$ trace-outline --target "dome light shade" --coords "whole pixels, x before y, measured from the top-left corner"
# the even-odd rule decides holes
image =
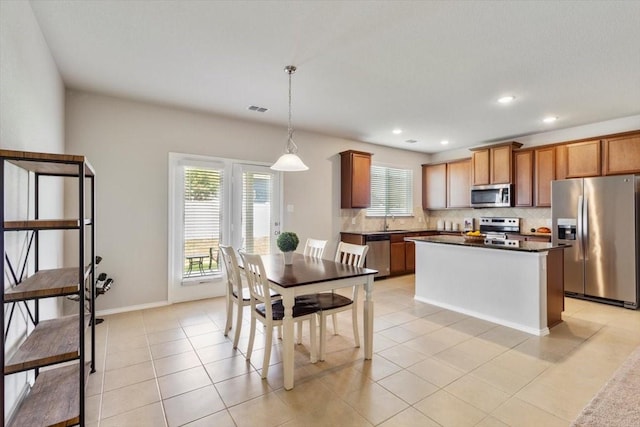
[[[289,76],[289,98],[288,133],[287,142],[285,148],[285,153],[270,167],[273,170],[288,172],[299,171],[305,171],[309,169],[296,154],[297,152],[297,146],[293,139],[293,129],[291,117],[291,76],[297,69],[294,65],[285,66],[285,72],[287,72]]]
[[[291,172],[298,171],[304,171],[309,169],[296,154],[290,153],[284,153],[271,167],[271,169],[279,171]]]

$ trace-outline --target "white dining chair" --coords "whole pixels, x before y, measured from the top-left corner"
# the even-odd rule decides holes
[[[326,324],[328,316],[332,316],[333,323],[334,335],[338,335],[337,320],[336,314],[343,311],[352,310],[352,321],[355,347],[360,347],[359,333],[357,319],[357,299],[359,286],[354,286],[352,290],[352,299],[334,292],[326,292],[301,296],[308,302],[317,304],[319,308],[318,312],[320,327],[320,339],[319,360],[325,360],[326,344]],[[340,242],[337,249],[334,261],[340,263],[359,267],[363,267],[368,250],[368,246]]]
[[[304,256],[308,256],[312,258],[318,259],[322,259],[323,254],[328,240],[322,240],[318,239],[308,238],[306,241],[303,253]],[[297,344],[300,344],[302,339],[302,324],[297,324]]]
[[[223,245],[219,245],[220,251],[225,269],[227,284],[226,294],[227,304],[227,315],[224,336],[228,336],[228,332],[232,329],[233,310],[234,304],[236,307],[236,321],[233,348],[236,349],[238,345],[243,319],[243,308],[250,305],[250,292],[248,288],[243,285],[242,275],[237,260],[235,251],[232,246]],[[272,299],[276,299],[281,296],[271,289],[271,295]]]
[[[323,240],[308,238],[305,245],[303,252],[304,256],[308,256],[319,259],[322,258],[327,242],[327,240]]]
[[[265,325],[265,347],[262,371],[262,379],[267,377],[272,347],[274,327],[281,327],[283,323],[284,307],[281,300],[273,301],[270,292],[271,292],[263,263],[260,255],[241,252],[240,251],[251,297],[250,301],[251,307],[251,327],[246,359],[250,361],[255,335],[256,319]],[[293,309],[293,321],[299,324],[306,320],[310,322],[310,360],[313,364],[317,361],[316,338],[316,312],[318,308],[316,304],[299,302],[297,297]]]

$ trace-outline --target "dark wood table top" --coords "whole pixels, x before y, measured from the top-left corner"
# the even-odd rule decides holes
[[[284,287],[291,287],[361,276],[377,274],[376,270],[351,266],[323,259],[317,259],[304,256],[298,253],[293,253],[293,261],[292,265],[284,265],[284,260],[283,255],[279,253],[264,255],[261,257],[266,271],[267,277],[270,281]]]

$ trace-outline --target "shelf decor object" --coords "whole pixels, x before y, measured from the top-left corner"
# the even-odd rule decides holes
[[[3,365],[1,411],[1,426],[58,426],[85,425],[85,389],[89,374],[95,371],[95,231],[95,172],[84,156],[16,151],[0,149],[0,176],[5,177],[0,188],[0,245],[4,252],[0,262],[3,273],[0,278],[0,295],[5,315],[0,322]],[[46,205],[39,197],[42,177],[49,183],[52,179],[73,180],[75,185],[72,196],[77,203],[77,214],[72,218],[39,218]],[[43,234],[50,230],[67,233],[75,239],[77,250],[73,267],[46,269],[40,268],[41,257],[46,249],[40,242]],[[46,320],[40,319],[40,301],[45,298],[67,299],[75,297],[76,307],[69,315]],[[5,221],[7,194],[20,194],[34,208],[20,220]],[[6,407],[7,386],[16,387],[16,381],[5,378],[22,372],[33,372],[26,376],[25,392],[11,408]],[[13,248],[24,235],[26,252],[16,262]],[[21,342],[7,342],[7,337],[22,336]],[[9,233],[21,233],[6,238]],[[27,313],[23,321],[20,312]],[[28,179],[20,179],[25,173]],[[4,174],[11,167],[11,173]]]
[[[289,172],[296,171],[305,171],[309,169],[297,155],[298,148],[293,139],[293,129],[291,115],[291,77],[297,68],[292,65],[284,67],[289,77],[289,93],[288,100],[289,104],[288,117],[288,136],[285,148],[285,152],[271,167],[273,170]]]

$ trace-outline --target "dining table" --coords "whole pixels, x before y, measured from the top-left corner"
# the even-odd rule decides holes
[[[294,334],[293,307],[296,296],[362,285],[364,289],[363,315],[364,335],[364,359],[372,359],[373,349],[373,316],[374,306],[372,297],[374,278],[377,270],[347,265],[335,261],[310,257],[297,253],[293,254],[292,264],[285,266],[283,254],[276,253],[261,256],[265,269],[266,275],[272,289],[281,295],[284,311],[282,344],[283,342],[283,361],[284,389],[291,390],[294,386]]]

